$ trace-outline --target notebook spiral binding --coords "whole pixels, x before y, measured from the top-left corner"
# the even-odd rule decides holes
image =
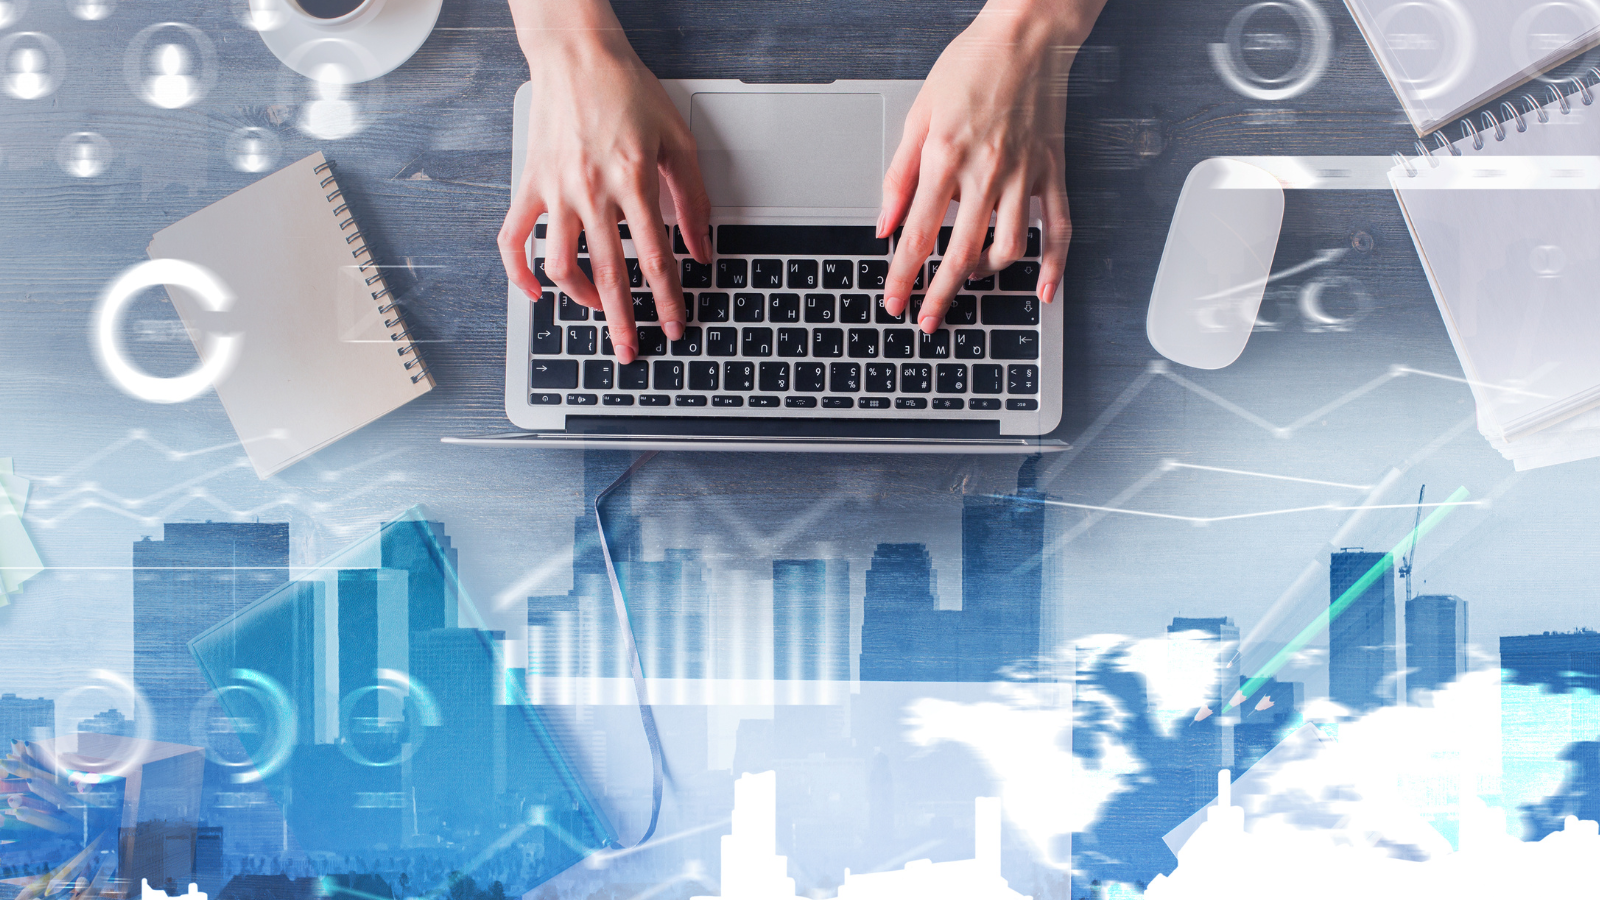
[[[350,252],[358,264],[358,272],[366,275],[364,282],[373,300],[379,303],[378,314],[384,317],[384,327],[391,330],[390,337],[393,342],[405,342],[396,349],[400,357],[411,356],[404,364],[406,371],[417,370],[409,376],[414,384],[430,376],[414,341],[407,341],[410,333],[396,307],[392,293],[372,256],[360,230],[355,224],[347,202],[341,202],[331,210],[335,217],[344,217],[338,224],[341,232],[353,228],[345,239],[347,245],[361,243]],[[314,168],[314,173],[324,175],[320,182],[322,188],[334,187],[325,197],[328,203],[343,199],[332,170],[332,163],[326,161]]]
[[[1479,125],[1474,124],[1470,116],[1459,120],[1461,135],[1459,141],[1471,141],[1474,150],[1480,150],[1485,146],[1486,136],[1492,132],[1494,140],[1503,141],[1511,126],[1519,133],[1527,131],[1529,117],[1535,118],[1539,124],[1548,124],[1553,104],[1563,116],[1572,112],[1572,98],[1576,95],[1586,107],[1595,102],[1595,87],[1600,85],[1600,67],[1589,67],[1584,74],[1594,79],[1588,82],[1580,75],[1547,84],[1548,96],[1542,101],[1533,93],[1523,94],[1520,108],[1511,101],[1501,102],[1499,116],[1487,110],[1480,114]],[[1413,144],[1417,155],[1409,160],[1402,151],[1396,151],[1391,155],[1409,177],[1416,177],[1417,171],[1412,164],[1413,160],[1426,160],[1430,166],[1437,166],[1434,156],[1435,151],[1444,151],[1453,156],[1462,156],[1462,151],[1455,141],[1446,138],[1442,128],[1433,134],[1434,147],[1430,148],[1422,139]],[[1571,84],[1574,89],[1568,93],[1561,89],[1561,84]]]

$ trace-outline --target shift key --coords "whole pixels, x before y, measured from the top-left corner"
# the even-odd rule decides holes
[[[569,359],[557,359],[555,360],[534,360],[531,365],[530,380],[530,390],[550,389],[572,389],[578,386],[578,361]]]

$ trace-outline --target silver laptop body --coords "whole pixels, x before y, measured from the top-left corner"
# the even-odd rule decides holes
[[[715,259],[709,268],[694,263],[675,240],[689,320],[685,340],[668,343],[655,322],[654,298],[635,270],[634,309],[640,328],[640,360],[624,368],[611,355],[603,317],[568,300],[552,285],[537,299],[509,287],[505,402],[508,418],[521,432],[444,439],[453,443],[542,447],[860,452],[1029,453],[1067,449],[1050,436],[1062,417],[1062,301],[1041,305],[1035,297],[1041,227],[1038,200],[1033,201],[1028,257],[1005,272],[967,285],[938,335],[922,337],[912,314],[893,321],[881,308],[882,284],[893,242],[874,239],[882,179],[921,81],[838,81],[826,84],[749,84],[735,80],[665,80],[665,90],[692,129],[712,210]],[[524,83],[515,99],[512,185],[519,183],[525,162],[530,86]],[[543,224],[530,241],[530,262],[543,282]],[[669,193],[663,189],[663,217],[675,226]]]

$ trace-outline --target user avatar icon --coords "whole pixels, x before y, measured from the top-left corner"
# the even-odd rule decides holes
[[[10,62],[11,71],[7,79],[6,86],[8,93],[19,99],[27,100],[40,98],[51,92],[52,85],[46,67],[46,56],[39,48],[25,46],[16,51],[12,56]]]
[[[130,89],[148,104],[163,109],[177,109],[189,106],[201,100],[214,85],[216,78],[215,51],[209,38],[194,26],[179,22],[163,22],[144,28],[131,42],[124,56],[125,76]]]
[[[240,128],[230,136],[227,147],[229,158],[234,168],[240,172],[255,173],[267,171],[277,160],[279,149],[279,141],[269,130],[257,127]]]
[[[81,178],[89,178],[99,175],[107,167],[110,157],[110,145],[105,138],[95,132],[79,132],[66,136],[57,150],[57,162],[67,174]]]
[[[188,55],[180,45],[170,43],[159,46],[151,57],[156,73],[147,80],[146,98],[154,105],[167,109],[180,108],[194,102],[196,91],[195,81],[188,73]]]
[[[259,32],[265,32],[275,30],[283,24],[286,16],[277,0],[246,0],[240,12],[240,21],[246,27]]]
[[[70,6],[70,11],[72,15],[81,20],[88,21],[97,21],[108,17],[114,9],[114,0],[76,0]]]
[[[306,103],[300,127],[312,136],[327,140],[338,140],[359,131],[360,124],[357,103],[345,99],[349,78],[345,68],[334,64],[320,66],[312,85],[313,99]]]

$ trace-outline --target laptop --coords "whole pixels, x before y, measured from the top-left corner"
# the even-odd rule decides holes
[[[544,225],[530,238],[530,264],[547,288],[538,298],[509,287],[505,395],[506,415],[519,432],[447,439],[451,443],[492,446],[648,449],[919,453],[1038,453],[1068,449],[1053,433],[1061,420],[1063,303],[1042,304],[1035,298],[1043,221],[1034,199],[1026,257],[999,274],[968,282],[936,335],[921,335],[914,313],[922,296],[913,294],[910,316],[887,316],[881,299],[894,241],[875,238],[882,179],[921,81],[839,81],[823,84],[750,84],[738,80],[663,80],[697,142],[701,172],[712,204],[714,261],[705,267],[688,256],[664,189],[662,213],[673,230],[688,318],[684,339],[669,342],[659,327],[653,294],[632,264],[633,304],[640,331],[640,359],[624,367],[613,357],[603,314],[573,303],[543,275]],[[524,83],[515,98],[512,184],[523,170],[531,86]],[[918,286],[927,284],[949,239],[953,209]],[[623,250],[633,259],[633,245],[624,233]]]

